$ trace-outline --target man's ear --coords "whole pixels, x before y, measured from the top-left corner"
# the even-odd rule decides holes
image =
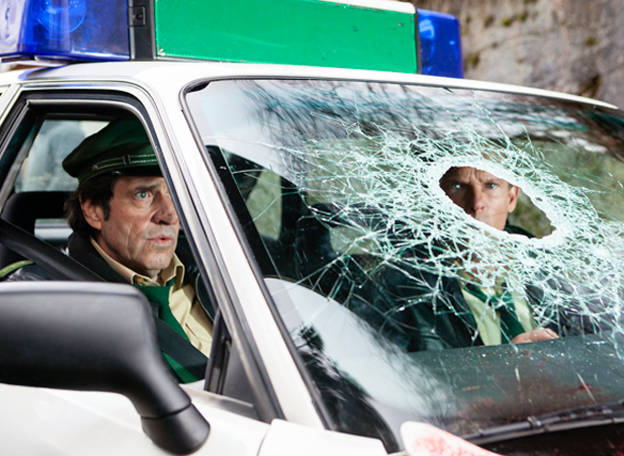
[[[90,226],[96,230],[101,231],[104,218],[103,211],[101,205],[95,204],[90,200],[81,200],[80,203],[83,215],[86,221]]]
[[[519,190],[520,190],[518,186],[511,186],[509,190],[509,198],[508,213],[512,213],[515,208],[517,204],[519,194]]]

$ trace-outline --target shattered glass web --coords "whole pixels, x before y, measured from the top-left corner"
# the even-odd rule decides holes
[[[461,268],[471,268],[475,283],[486,288],[502,277],[514,291],[521,294],[528,285],[544,291],[543,305],[533,309],[536,325],[547,325],[565,311],[584,316],[589,330],[605,329],[616,348],[621,334],[621,311],[623,275],[624,168],[620,160],[624,145],[621,122],[561,106],[546,100],[465,91],[359,83],[300,81],[241,81],[229,84],[245,92],[239,100],[228,91],[220,111],[213,100],[202,107],[228,160],[258,230],[266,242],[282,239],[282,212],[289,210],[285,195],[295,195],[309,217],[319,222],[331,235],[331,254],[320,260],[300,255],[284,267],[278,254],[271,257],[280,278],[293,280],[346,304],[388,269],[401,273],[405,287],[420,290],[384,310],[388,322],[411,306],[427,302],[440,313],[457,312],[441,291],[441,282],[431,285],[412,271],[422,271],[459,280]],[[500,232],[471,218],[449,200],[439,186],[439,180],[451,166],[470,166],[484,170],[520,187],[535,206],[527,220],[540,217],[553,227],[534,238]],[[458,391],[449,390],[406,361],[400,351],[378,338],[390,369],[383,372],[376,391],[366,382],[372,373],[346,367],[350,360],[331,360],[378,401],[406,411],[409,417],[441,424],[436,418],[454,414],[458,406],[453,400]],[[302,352],[321,341],[314,342],[311,320],[290,326],[293,339]],[[467,427],[455,429],[461,433],[483,424],[467,417]],[[427,407],[413,394],[406,393],[410,388],[430,399]],[[227,117],[228,108],[233,112],[231,125],[216,128]],[[446,376],[453,377],[452,366],[439,362]],[[319,284],[329,277],[336,283],[328,290]],[[425,249],[427,261],[408,252]],[[388,394],[388,381],[403,394]],[[235,166],[238,156],[247,159],[247,166]],[[405,379],[420,379],[417,386]],[[392,368],[405,374],[392,376]],[[534,223],[523,227],[532,232]],[[243,123],[246,129],[231,126]]]
[[[377,268],[388,266],[406,271],[417,269],[460,280],[460,268],[473,271],[477,286],[493,287],[498,279],[505,279],[513,292],[524,293],[524,286],[531,285],[543,289],[545,306],[535,310],[535,324],[545,326],[559,315],[555,308],[567,307],[586,316],[597,327],[620,320],[622,289],[623,224],[614,220],[614,213],[599,214],[589,197],[600,201],[612,198],[604,187],[605,175],[593,176],[577,169],[560,169],[542,160],[549,147],[559,154],[576,155],[591,153],[593,162],[605,157],[605,145],[590,143],[597,138],[584,134],[588,129],[569,113],[534,106],[533,111],[518,113],[511,103],[498,107],[495,115],[475,98],[454,100],[450,97],[398,97],[393,100],[383,90],[350,92],[347,99],[337,87],[332,90],[291,89],[286,100],[265,91],[253,91],[252,96],[261,97],[262,112],[274,142],[288,147],[282,155],[284,173],[298,188],[309,209],[331,231],[333,244],[340,252],[334,263],[342,265],[345,256],[364,253],[376,259],[366,273],[372,276]],[[538,239],[500,232],[467,216],[444,195],[439,185],[440,178],[452,166],[469,166],[484,170],[520,187],[546,215],[556,230],[550,236]],[[418,300],[427,299],[444,311],[454,310],[451,303],[437,301],[438,290],[430,288],[428,296],[418,296]],[[428,262],[403,253],[424,246],[427,250]],[[596,186],[599,190],[570,185],[559,177]],[[320,203],[333,203],[332,212],[317,209]],[[400,242],[390,237],[395,226],[400,226]],[[401,110],[393,111],[379,107],[395,106],[401,101]],[[522,113],[524,122],[530,121],[530,133],[518,117]],[[401,313],[409,301],[391,310]],[[621,326],[608,324],[617,332],[621,332]],[[409,115],[410,108],[419,113],[418,117]],[[541,140],[539,150],[532,142]]]

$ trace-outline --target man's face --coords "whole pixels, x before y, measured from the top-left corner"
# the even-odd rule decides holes
[[[102,249],[114,259],[134,271],[155,279],[161,271],[170,264],[177,244],[179,225],[179,219],[171,200],[170,194],[162,177],[120,177],[114,185],[113,196],[110,201],[110,216],[105,220],[101,206],[92,205],[90,201],[82,202],[83,213],[88,223],[98,231],[95,240]]]
[[[504,229],[508,214],[515,210],[519,191],[518,187],[512,186],[506,181],[486,172],[470,167],[450,168],[440,181],[440,186],[453,202],[462,208],[467,214],[480,221],[500,230]]]

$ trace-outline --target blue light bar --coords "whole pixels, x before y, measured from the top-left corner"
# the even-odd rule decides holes
[[[421,48],[420,63],[421,73],[429,75],[463,78],[463,60],[462,56],[460,26],[458,19],[451,15],[430,11],[418,9],[420,44]]]
[[[21,59],[45,59],[103,61],[135,59],[155,60],[156,36],[154,29],[154,13],[152,0],[0,0],[0,60],[7,61]],[[418,10],[420,43],[419,56],[420,60],[419,71],[423,74],[463,78],[463,68],[459,21],[454,16],[425,10]],[[195,9],[188,7],[175,17],[175,23],[185,26],[190,22],[186,14],[194,14]],[[205,9],[215,8],[230,0],[203,0]],[[163,9],[183,0],[161,0],[155,4]],[[237,54],[215,60],[241,61],[245,59]],[[178,33],[183,43],[191,42],[186,35],[190,32],[186,29]],[[276,63],[309,64],[319,64],[285,60]],[[406,55],[414,64],[415,55]],[[182,50],[180,55],[188,57],[189,53]],[[129,10],[133,18],[129,28]],[[415,51],[412,40],[411,52]],[[302,4],[310,0],[299,0]],[[374,68],[357,66],[357,68]]]
[[[0,59],[9,60],[16,58],[33,58],[38,57],[54,59],[89,60],[128,60],[129,54],[127,0],[4,0],[0,14]]]

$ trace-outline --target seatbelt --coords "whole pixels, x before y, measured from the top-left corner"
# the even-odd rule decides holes
[[[106,282],[105,280],[75,260],[37,237],[5,220],[0,218],[0,243],[22,256],[34,262],[47,272],[61,280],[68,280]],[[172,358],[197,379],[204,379],[208,358],[160,319],[155,318],[157,337],[160,349],[165,354]],[[189,378],[188,380],[181,379],[186,382],[195,380]]]
[[[0,242],[6,247],[24,257],[36,263],[47,272],[60,280],[101,281],[105,281],[81,264],[30,233],[5,220],[0,218]]]
[[[186,383],[202,379],[205,377],[208,358],[200,351],[182,337],[172,328],[159,318],[155,318],[157,336],[159,345],[162,351],[176,361],[195,378],[193,379],[181,379]]]

